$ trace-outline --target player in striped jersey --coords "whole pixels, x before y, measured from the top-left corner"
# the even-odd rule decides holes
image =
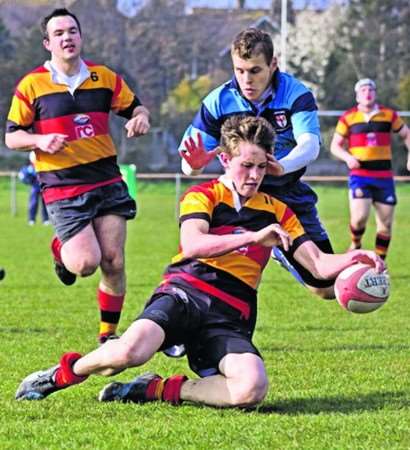
[[[372,203],[375,209],[376,223],[376,238],[375,245],[376,251],[382,258],[386,257],[392,233],[394,209],[397,202],[391,162],[392,158],[391,143],[392,132],[397,133],[403,140],[409,152],[406,169],[410,171],[410,131],[408,127],[394,110],[376,103],[376,86],[373,80],[366,78],[358,81],[355,86],[357,105],[343,114],[338,121],[330,149],[333,155],[345,162],[349,169],[349,189],[351,244],[350,249],[360,248],[362,239],[370,213]]]
[[[126,232],[126,220],[134,217],[136,213],[136,203],[129,195],[117,165],[116,150],[109,133],[109,115],[111,111],[127,119],[125,126],[128,137],[136,137],[147,133],[149,129],[149,113],[119,75],[102,65],[81,59],[82,38],[80,24],[76,16],[65,9],[56,9],[42,21],[43,45],[51,54],[50,60],[23,77],[17,85],[12,101],[7,123],[6,145],[12,149],[25,151],[34,150],[36,154],[35,166],[50,219],[56,231],[52,246],[57,275],[65,285],[74,284],[77,275],[90,276],[100,266],[102,276],[97,293],[101,316],[99,338],[101,342],[114,335],[120,318],[125,292],[124,247]]]
[[[180,251],[165,271],[163,281],[154,293],[137,319],[120,338],[109,342],[83,357],[77,353],[65,353],[57,366],[29,375],[21,384],[16,394],[17,399],[41,399],[56,391],[83,381],[91,374],[111,375],[130,367],[140,366],[146,362],[158,351],[180,343],[185,344],[190,368],[202,378],[189,380],[183,375],[175,375],[165,379],[149,372],[128,383],[112,382],[100,392],[99,401],[143,402],[161,400],[176,404],[184,400],[222,407],[251,406],[261,402],[266,395],[268,384],[264,363],[252,340],[256,320],[257,292],[263,270],[269,259],[271,246],[281,244],[287,251],[292,243],[295,258],[320,278],[333,278],[342,270],[358,260],[372,264],[380,271],[384,265],[374,252],[359,250],[341,255],[323,253],[307,236],[298,219],[288,206],[265,193],[258,191],[268,165],[276,166],[277,161],[267,158],[272,149],[274,133],[269,124],[263,118],[233,116],[222,126],[221,159],[226,173],[218,179],[190,188],[181,200],[180,217]]]

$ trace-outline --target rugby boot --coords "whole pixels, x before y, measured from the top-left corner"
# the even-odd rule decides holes
[[[182,385],[188,378],[183,375],[175,375],[166,379],[154,373],[149,372],[137,377],[132,381],[128,383],[113,382],[104,387],[99,393],[98,400],[102,402],[115,401],[126,402],[143,403],[158,400],[166,401],[176,406],[181,403],[180,396]]]
[[[285,255],[280,248],[276,247],[272,248],[271,256],[273,260],[279,264],[286,270],[291,273],[291,274],[301,285],[305,286],[305,284],[301,276],[295,268],[288,260]]]
[[[59,364],[48,369],[35,372],[26,377],[21,383],[16,393],[15,398],[18,400],[41,400],[53,393],[72,385],[80,383],[85,380],[88,376],[77,376],[73,371],[72,367],[75,362],[82,357],[79,353],[70,352],[64,354],[60,360]]]
[[[132,381],[128,383],[113,382],[105,386],[100,392],[98,398],[100,402],[117,401],[126,402],[143,403],[157,399],[154,397],[149,399],[148,390],[149,385],[158,384],[163,384],[163,378],[156,374],[148,372],[137,377]]]
[[[55,272],[62,283],[68,286],[74,284],[76,280],[76,275],[69,271],[64,265],[61,259],[60,251],[61,249],[61,241],[55,236],[51,243],[51,250],[53,255]]]

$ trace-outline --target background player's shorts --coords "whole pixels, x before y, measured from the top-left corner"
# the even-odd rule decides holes
[[[353,199],[369,198],[376,202],[391,205],[397,204],[397,200],[395,192],[395,186],[394,179],[388,178],[362,177],[364,176],[350,175],[348,183],[351,195]]]
[[[122,180],[115,183],[99,187],[91,191],[89,191],[75,197],[57,201],[47,204],[47,209],[51,223],[54,226],[57,237],[63,242],[65,242],[77,234],[89,224],[95,218],[106,215],[116,215],[121,216],[128,220],[134,218],[136,214],[136,203],[130,196],[126,185]]]
[[[184,344],[186,349],[188,361],[191,369],[201,377],[208,376],[220,373],[218,366],[222,358],[229,353],[251,353],[260,356],[259,352],[252,342],[252,337],[255,320],[245,320],[241,318],[241,313],[218,299],[210,297],[203,293],[193,289],[189,293],[177,286],[167,285],[165,292],[154,293],[144,310],[136,319],[149,319],[161,326],[165,333],[165,340],[159,351],[163,350],[177,344]],[[196,291],[198,295],[192,295]]]
[[[316,206],[318,198],[315,192],[304,182],[298,180],[293,183],[282,186],[262,186],[261,190],[283,202],[292,209],[301,223],[308,237],[325,253],[334,253],[326,231],[320,220]],[[287,259],[293,266],[307,285],[318,288],[324,288],[332,286],[335,280],[325,280],[316,278],[293,258],[294,248],[287,251],[281,248]]]

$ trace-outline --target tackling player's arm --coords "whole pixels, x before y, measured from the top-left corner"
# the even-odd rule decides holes
[[[341,254],[328,254],[321,251],[313,242],[309,240],[301,244],[295,251],[294,256],[297,261],[310,271],[315,278],[322,279],[330,279],[335,278],[341,271],[355,263],[361,262],[375,267],[376,271],[380,273],[385,269],[384,261],[372,251],[362,250],[356,250]]]
[[[271,224],[256,232],[251,231],[247,231],[237,234],[215,235],[209,233],[209,224],[206,220],[198,219],[188,219],[181,224],[180,239],[183,255],[187,258],[204,258],[217,256],[225,254],[244,246],[257,244],[268,247],[276,245],[281,245],[287,250],[291,243],[291,239],[288,233],[277,224]]]
[[[131,119],[126,122],[125,126],[127,133],[128,138],[134,137],[138,137],[147,134],[150,128],[150,114],[147,108],[142,105],[139,105],[134,108]]]

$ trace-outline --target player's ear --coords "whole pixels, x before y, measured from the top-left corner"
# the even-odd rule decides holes
[[[231,158],[226,152],[222,151],[218,154],[218,156],[220,161],[222,165],[225,169],[229,166],[229,162]]]
[[[48,51],[50,51],[49,44],[49,39],[47,38],[43,38],[43,44],[44,48]]]

